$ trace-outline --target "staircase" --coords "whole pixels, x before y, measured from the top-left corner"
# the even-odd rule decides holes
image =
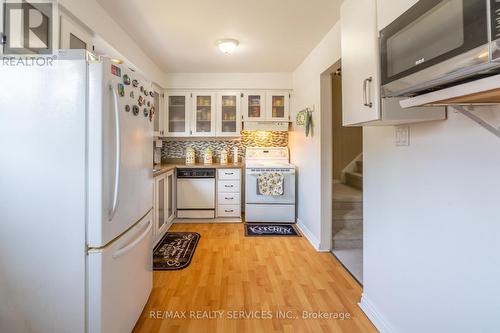
[[[358,189],[362,191],[363,189],[363,160],[357,160],[356,162],[355,160],[354,170],[350,171],[345,171],[345,183],[350,186]]]
[[[350,249],[362,248],[363,238],[363,196],[362,192],[363,186],[363,162],[361,157],[356,160],[344,171],[345,179],[345,183],[337,183],[333,185],[333,250]]]

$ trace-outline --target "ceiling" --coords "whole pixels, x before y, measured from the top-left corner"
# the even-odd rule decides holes
[[[292,72],[338,20],[341,0],[97,0],[105,9],[152,59],[161,68],[166,72]],[[234,38],[240,40],[240,45],[232,55],[226,55],[217,50],[216,41],[224,38]]]

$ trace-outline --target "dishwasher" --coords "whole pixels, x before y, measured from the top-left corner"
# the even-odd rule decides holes
[[[215,169],[211,168],[179,168],[177,171],[177,218],[215,218],[215,173]]]

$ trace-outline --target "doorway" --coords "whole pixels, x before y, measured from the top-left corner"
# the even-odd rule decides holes
[[[363,161],[362,155],[363,143],[362,127],[343,127],[342,122],[342,72],[340,67],[331,75],[332,117],[332,154],[333,158],[332,183],[332,252],[350,273],[362,284],[363,278]]]

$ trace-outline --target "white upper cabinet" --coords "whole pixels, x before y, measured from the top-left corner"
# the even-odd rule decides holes
[[[163,122],[155,122],[155,135],[170,137],[236,137],[241,135],[243,121],[265,121],[290,122],[290,101],[291,91],[287,90],[273,91],[269,90],[247,91],[243,92],[235,90],[196,91],[168,91],[164,94],[165,104]]]
[[[344,0],[341,9],[341,40],[342,72],[342,92],[343,126],[350,126],[356,125],[360,126],[393,125],[446,119],[446,112],[444,107],[423,107],[408,109],[402,109],[399,103],[403,98],[380,98],[380,56],[379,52],[377,11],[386,13],[385,20],[394,19],[404,11],[401,4],[387,0]],[[404,0],[406,7],[414,0]],[[391,22],[384,22],[385,26]],[[383,8],[380,7],[383,2]]]
[[[342,88],[343,122],[345,126],[380,120],[380,107],[379,103],[380,93],[379,65],[378,63],[379,55],[376,13],[376,0],[345,0],[341,7],[341,44],[342,66]]]
[[[240,92],[221,91],[217,93],[216,111],[216,136],[228,136],[232,137],[240,135],[242,120],[241,113]]]
[[[216,132],[215,96],[215,93],[211,92],[202,92],[198,93],[192,93],[192,99],[193,103],[192,104],[191,124],[191,128],[190,135],[200,137],[205,136],[215,136]]]
[[[70,19],[70,18],[65,15],[60,15],[60,38],[59,43],[61,49],[85,49],[89,51],[93,51],[93,39],[90,33],[84,28]]]
[[[165,103],[166,101],[165,114],[163,128],[163,135],[173,137],[184,137],[190,135],[190,126],[189,115],[191,108],[191,93],[187,92],[173,92],[165,94]]]
[[[265,109],[266,103],[266,91],[247,91],[242,94],[243,96],[242,107],[243,111],[243,120],[248,121],[258,121],[266,119],[266,113]]]
[[[286,91],[277,91],[275,92],[268,92],[266,98],[266,120],[281,121],[289,121],[289,110],[290,92]]]

